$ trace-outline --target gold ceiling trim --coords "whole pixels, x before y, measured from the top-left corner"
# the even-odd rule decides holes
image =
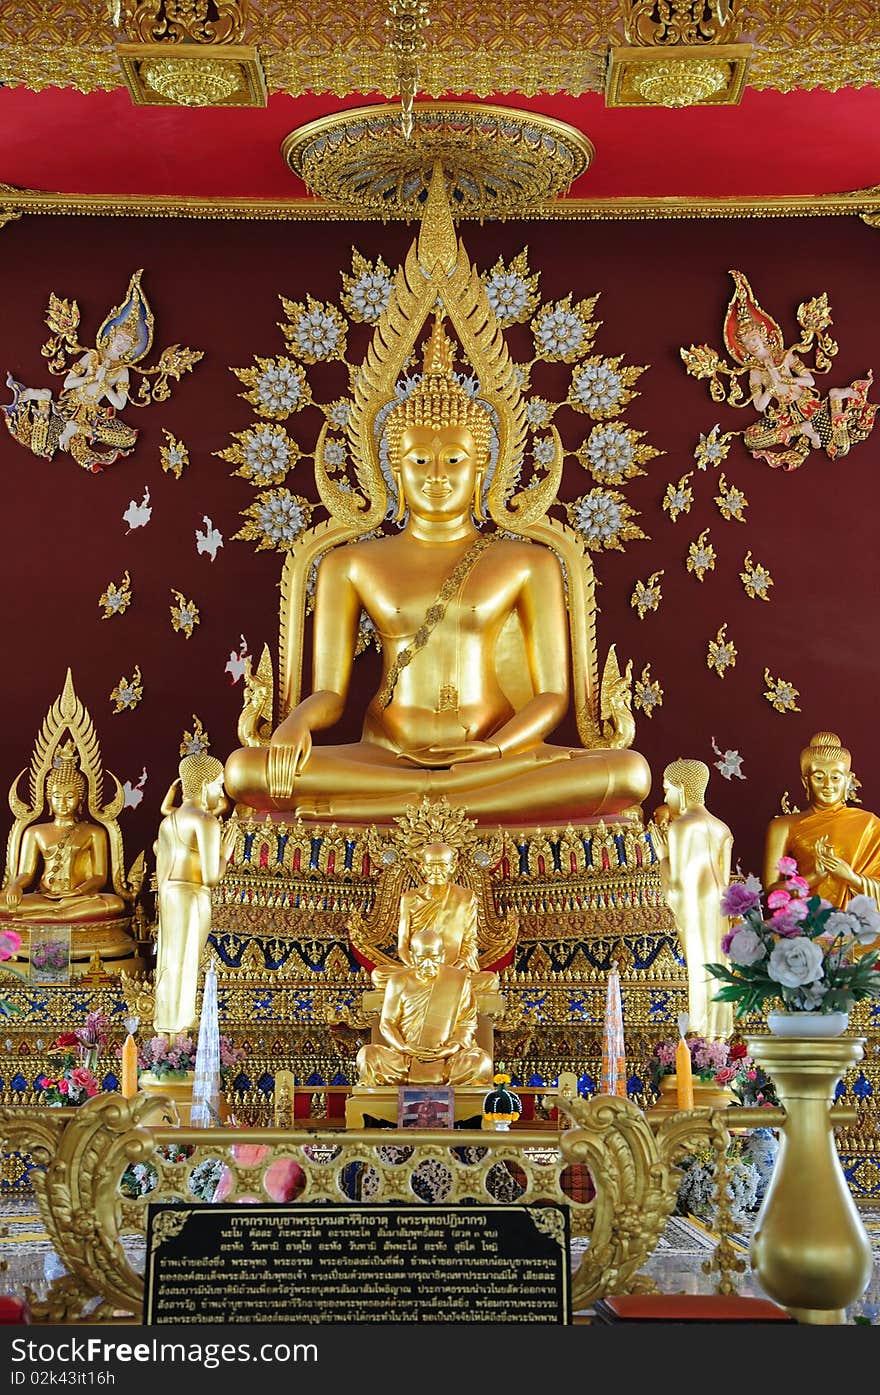
[[[676,47],[611,47],[605,89],[606,105],[610,107],[633,107],[662,106],[677,108],[695,105],[736,105],[741,101],[752,51],[750,44],[726,44],[722,45],[683,45]]]
[[[591,142],[580,130],[557,119],[513,107],[464,102],[413,103],[410,138],[404,136],[401,120],[406,108],[396,103],[366,106],[324,116],[294,130],[282,141],[281,156],[312,192],[326,201],[346,205],[358,216],[365,207],[398,217],[420,218],[435,166],[442,166],[451,205],[458,217],[515,217],[542,202],[565,193],[590,166],[596,153]]]
[[[173,44],[167,43],[118,43],[116,51],[134,105],[256,107],[266,107],[267,89],[258,51],[254,46],[196,44],[192,43]]]
[[[25,214],[97,216],[175,217],[196,219],[278,221],[389,221],[389,210],[353,209],[350,203],[333,203],[311,198],[276,201],[253,199],[203,199],[162,196],[71,194],[22,189],[0,183],[0,226]],[[684,197],[584,199],[574,198],[542,201],[519,216],[524,220],[574,221],[648,221],[653,220],[796,217],[817,216],[858,216],[871,226],[880,226],[880,185],[840,194],[763,196],[747,198],[706,198]]]
[[[465,91],[480,97],[504,90],[528,96],[565,91],[573,95],[604,90],[608,49],[623,42],[621,0],[557,0],[545,4],[532,0],[431,0],[429,42],[419,57],[419,91],[432,98]],[[238,42],[258,47],[270,89],[295,96],[311,90],[337,96],[359,92],[398,96],[397,58],[388,45],[388,0],[286,0],[281,5],[248,5]],[[872,0],[814,0],[751,0],[739,19],[740,36],[754,47],[747,85],[757,90],[827,89],[875,84],[880,63],[880,7]],[[31,0],[25,4],[0,4],[0,81],[37,90],[53,85],[85,91],[123,87],[123,77],[113,48],[122,35],[111,23],[107,7],[92,0]]]

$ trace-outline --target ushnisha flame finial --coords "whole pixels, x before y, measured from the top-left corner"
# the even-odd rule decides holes
[[[430,276],[440,268],[449,277],[454,272],[458,258],[458,242],[447,195],[446,180],[441,163],[438,159],[434,164],[418,239],[418,260],[426,275]]]

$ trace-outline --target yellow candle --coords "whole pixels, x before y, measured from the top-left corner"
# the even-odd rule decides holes
[[[122,1070],[121,1091],[124,1098],[133,1098],[138,1092],[138,1059],[137,1046],[133,1036],[129,1033],[122,1047],[121,1066]]]
[[[690,1110],[694,1108],[694,1099],[691,1057],[687,1042],[681,1036],[676,1049],[676,1083],[678,1108]]]

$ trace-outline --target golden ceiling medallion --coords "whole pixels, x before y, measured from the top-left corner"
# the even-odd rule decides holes
[[[450,204],[456,217],[515,216],[543,201],[564,194],[572,183],[589,168],[595,153],[593,145],[578,129],[552,118],[516,109],[475,103],[414,103],[414,128],[409,140],[402,133],[399,103],[365,107],[325,117],[301,127],[286,137],[281,147],[285,161],[313,192],[326,200],[387,211],[390,215],[420,217],[435,164],[440,162],[446,178]]]
[[[171,105],[191,107],[224,106],[265,107],[267,100],[266,84],[257,48],[249,46],[165,42],[152,44],[118,43],[115,50],[134,105]]]
[[[606,78],[606,105],[611,107],[660,106],[679,108],[696,105],[735,105],[741,101],[752,50],[751,44],[647,46],[611,47]]]

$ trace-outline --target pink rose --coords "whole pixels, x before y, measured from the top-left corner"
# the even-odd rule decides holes
[[[800,934],[799,924],[808,916],[809,912],[805,902],[801,900],[791,900],[786,906],[775,911],[771,918],[772,929],[778,934],[784,937],[796,936]]]
[[[21,936],[16,932],[12,930],[3,930],[0,934],[0,960],[5,960],[10,958],[21,948]]]
[[[757,1079],[757,1070],[749,1070],[747,1073],[747,1078],[749,1081],[753,1081]]]
[[[70,1085],[66,1079],[61,1079],[58,1083],[58,1090],[64,1095],[69,1094]]]
[[[737,932],[737,927],[728,932],[722,937],[721,944],[722,953],[729,956],[731,943]]]
[[[787,906],[791,899],[790,893],[782,889],[778,889],[771,892],[767,899],[767,903],[770,910],[775,910],[783,908]]]
[[[777,868],[782,876],[789,876],[796,875],[798,871],[796,859],[788,856],[784,856],[777,862]]]
[[[78,1066],[71,1073],[71,1081],[79,1088],[88,1091],[90,1086],[93,1086],[95,1082],[93,1074],[86,1067]]]
[[[721,898],[721,910],[724,915],[731,917],[743,916],[748,911],[758,906],[760,901],[759,893],[760,889],[760,882],[754,886],[741,883],[731,883],[723,892]],[[750,877],[750,881],[757,881]]]
[[[723,1087],[728,1085],[736,1078],[736,1071],[728,1066],[720,1068],[716,1073],[715,1078],[716,1084]]]

